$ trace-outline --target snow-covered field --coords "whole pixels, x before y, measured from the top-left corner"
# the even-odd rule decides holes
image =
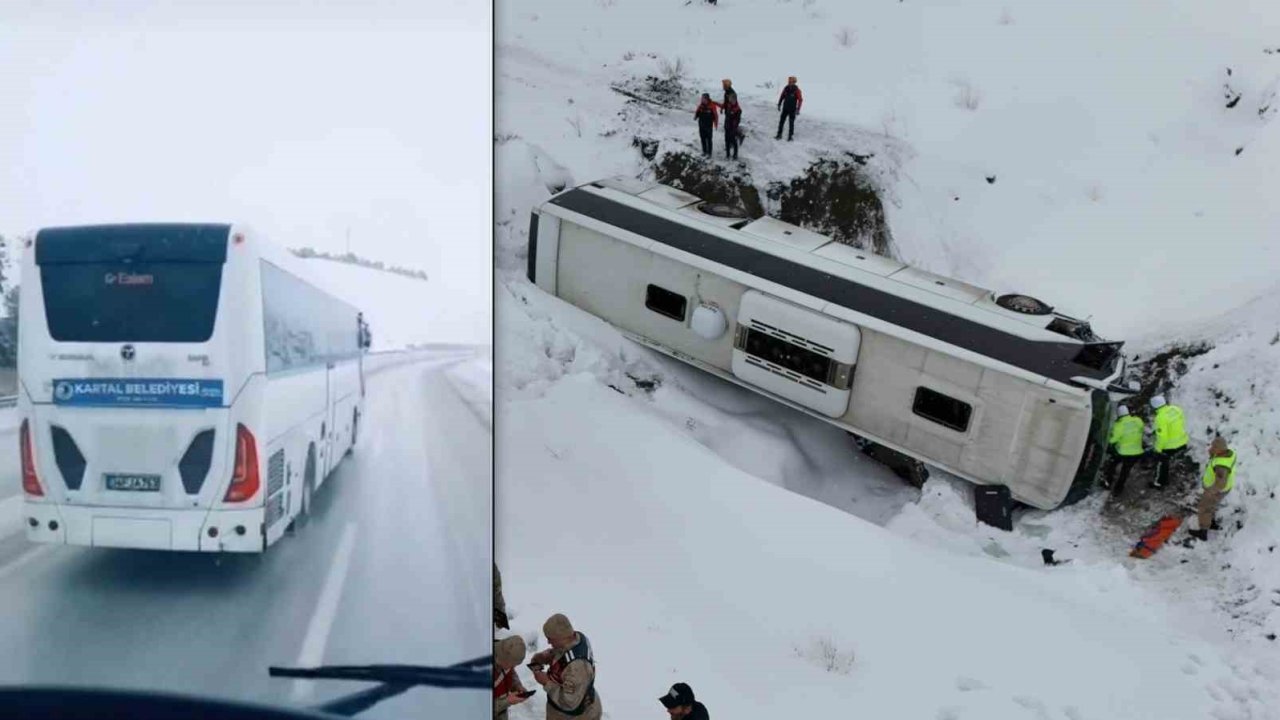
[[[515,630],[534,641],[547,614],[562,610],[594,639],[606,715],[619,718],[658,712],[657,694],[682,679],[721,717],[833,715],[950,718],[1280,718],[1280,605],[1279,406],[1280,349],[1279,214],[1270,198],[1280,157],[1275,94],[1280,77],[1280,7],[1258,3],[1031,4],[910,2],[852,6],[819,0],[730,0],[715,6],[630,0],[577,0],[549,6],[499,5],[496,205],[498,450],[496,551]],[[746,108],[742,164],[758,183],[791,179],[818,157],[875,153],[867,167],[885,201],[896,252],[910,262],[992,288],[1026,290],[1082,317],[1144,358],[1173,341],[1207,340],[1216,348],[1192,360],[1172,399],[1187,410],[1196,458],[1202,458],[1210,429],[1225,433],[1241,455],[1240,480],[1221,514],[1231,527],[1196,549],[1170,545],[1149,562],[1126,558],[1134,535],[1104,520],[1100,494],[1061,512],[1023,514],[1013,534],[976,526],[966,484],[938,475],[921,492],[904,487],[888,470],[856,454],[841,431],[715,380],[624,340],[607,325],[533,289],[523,278],[528,211],[558,185],[646,171],[632,137],[657,138],[662,151],[696,148],[692,111],[630,106],[608,86],[668,70],[680,58],[687,88],[719,95],[719,78],[732,77]],[[806,99],[793,144],[772,140],[778,85],[797,74]],[[1042,547],[1073,561],[1050,569],[1041,563]],[[541,717],[536,697],[513,717]]]
[[[457,301],[440,284],[349,264],[321,259],[308,259],[309,265],[324,282],[341,289],[360,307],[371,327],[374,350],[402,348],[415,343],[447,343],[486,344],[490,342],[490,327],[469,322],[470,314],[456,312]]]

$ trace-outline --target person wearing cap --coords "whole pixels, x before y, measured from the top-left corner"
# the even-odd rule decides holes
[[[508,707],[522,703],[527,699],[521,695],[526,691],[519,679],[515,669],[524,659],[526,654],[525,642],[518,636],[510,636],[494,644],[494,682],[493,691],[495,720],[506,720]]]
[[[1109,438],[1112,454],[1103,483],[1104,488],[1110,489],[1114,497],[1122,496],[1126,481],[1132,468],[1144,454],[1143,443],[1145,424],[1140,418],[1130,414],[1127,406],[1119,405],[1117,412],[1118,416],[1111,429]],[[1117,467],[1119,468],[1119,480],[1115,480]]]
[[[694,694],[690,686],[685,683],[675,683],[667,693],[659,697],[659,700],[666,709],[670,717],[691,720],[709,720],[709,715],[705,706],[701,703],[696,701]]]
[[[731,79],[726,78],[722,79],[723,99],[721,106],[723,107],[728,105],[730,101],[737,102],[737,97],[736,92],[732,86],[732,82]]]
[[[797,84],[796,76],[790,76],[786,85],[782,90],[777,105],[781,113],[775,139],[781,139],[784,123],[789,120],[787,141],[793,140],[795,119],[799,112],[803,101],[803,96]]]
[[[737,160],[737,147],[742,139],[741,125],[742,121],[742,106],[737,103],[737,95],[734,91],[732,95],[728,94],[723,95],[730,98],[723,107],[724,113],[724,159],[730,159]]]
[[[1233,489],[1235,480],[1236,466],[1236,453],[1221,436],[1216,436],[1209,446],[1209,461],[1202,475],[1203,493],[1197,507],[1196,527],[1189,531],[1192,536],[1202,541],[1207,541],[1209,529],[1219,529],[1214,517],[1223,497]]]
[[[1185,428],[1185,417],[1181,408],[1168,403],[1163,395],[1155,395],[1150,402],[1150,406],[1156,411],[1153,419],[1154,433],[1154,450],[1158,458],[1157,475],[1152,484],[1153,488],[1161,489],[1168,483],[1171,462],[1185,454],[1189,438]]]
[[[710,157],[713,152],[713,139],[714,131],[718,126],[718,111],[719,107],[711,98],[709,93],[703,93],[699,104],[695,111],[694,116],[698,123],[702,151],[704,156]]]
[[[594,687],[595,677],[594,655],[588,638],[575,630],[565,615],[557,613],[548,618],[543,627],[544,634],[551,647],[534,655],[529,664],[536,680],[547,693],[546,720],[599,720],[602,715],[602,703]]]

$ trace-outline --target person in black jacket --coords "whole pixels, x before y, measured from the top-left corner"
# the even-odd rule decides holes
[[[703,93],[701,100],[693,115],[699,124],[699,129],[702,151],[705,156],[710,157],[713,151],[713,136],[714,130],[718,125],[718,106],[710,97],[709,93]]]
[[[736,97],[736,92],[730,96],[727,92],[726,96],[730,98],[723,107],[725,123],[725,145],[726,159],[737,159],[739,143],[741,133],[739,128],[741,120],[742,111]]]
[[[685,720],[709,720],[709,715],[705,706],[696,700],[693,692],[689,685],[684,683],[675,683],[668,692],[659,698],[671,718]]]
[[[789,76],[787,85],[782,89],[777,105],[781,113],[776,138],[781,140],[784,123],[789,121],[787,141],[793,140],[795,119],[799,112],[804,98],[797,84],[796,76]]]

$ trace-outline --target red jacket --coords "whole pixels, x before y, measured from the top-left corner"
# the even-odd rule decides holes
[[[797,113],[800,109],[803,101],[803,95],[798,85],[788,85],[783,88],[777,104],[780,110],[785,105],[789,112],[792,108],[792,104],[794,104],[794,109]],[[793,97],[788,98],[788,89],[794,88]]]
[[[709,112],[710,114],[712,126],[714,128],[718,127],[718,115],[719,105],[713,101],[707,101],[700,104],[695,110],[694,117],[700,121],[704,113]]]

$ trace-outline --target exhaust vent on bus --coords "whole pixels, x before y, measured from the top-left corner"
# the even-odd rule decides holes
[[[68,489],[74,491],[79,490],[82,484],[87,463],[84,457],[71,437],[68,431],[58,426],[51,426],[51,437],[56,463]]]
[[[197,434],[190,444],[179,463],[179,470],[184,489],[188,495],[198,494],[205,481],[211,465],[215,434],[214,430],[208,429]]]

